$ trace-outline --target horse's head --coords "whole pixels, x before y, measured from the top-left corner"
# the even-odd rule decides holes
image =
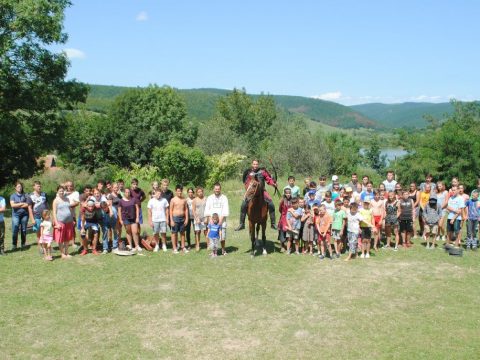
[[[256,176],[251,178],[246,194],[246,198],[249,199],[263,197],[264,187],[262,182],[258,180]]]

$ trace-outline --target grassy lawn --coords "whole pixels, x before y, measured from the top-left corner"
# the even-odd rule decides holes
[[[465,252],[462,258],[450,257],[440,249],[426,250],[417,239],[412,249],[397,252],[382,250],[369,259],[359,259],[351,262],[323,260],[309,256],[289,256],[273,251],[273,242],[269,243],[270,255],[250,258],[247,231],[235,233],[240,197],[239,184],[231,182],[225,188],[233,214],[230,219],[227,243],[229,255],[215,259],[208,258],[206,250],[185,255],[174,255],[170,252],[128,257],[109,255],[74,257],[67,261],[58,260],[48,263],[42,260],[35,246],[24,252],[11,253],[0,259],[0,296],[2,308],[0,315],[0,358],[172,358],[203,359],[302,358],[469,359],[479,358],[480,316],[478,312],[480,266],[478,253]],[[10,221],[8,217],[6,240],[8,250],[11,242]],[[269,229],[268,240],[273,241],[277,234]],[[34,235],[29,235],[28,244],[35,243]]]

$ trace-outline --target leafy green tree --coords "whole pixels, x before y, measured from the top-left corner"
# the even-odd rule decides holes
[[[9,160],[0,162],[0,185],[19,177],[31,176],[36,169],[36,158],[45,152],[57,147],[63,138],[64,120],[58,114],[58,110],[71,107],[78,101],[85,101],[88,87],[75,81],[64,81],[69,63],[64,53],[56,53],[51,50],[52,45],[63,44],[67,41],[67,34],[63,32],[64,9],[71,4],[68,0],[0,0],[0,144],[0,158]]]
[[[196,186],[199,185],[204,185],[207,177],[207,160],[204,153],[200,149],[189,147],[177,141],[174,141],[163,147],[156,147],[153,151],[153,163],[158,169],[160,177],[167,177],[176,181],[184,185],[191,184]]]
[[[409,154],[393,164],[396,169],[402,183],[423,181],[426,173],[431,173],[437,179],[448,181],[454,176],[458,176],[463,183],[468,187],[474,186],[477,177],[480,173],[480,104],[475,102],[465,103],[453,101],[454,112],[446,117],[443,122],[436,122],[437,126],[432,126],[424,131],[414,134],[404,132],[400,134],[401,140]]]
[[[251,96],[247,95],[245,89],[240,90],[234,89],[233,91],[220,99],[217,104],[217,111],[218,117],[223,118],[230,129],[238,136],[243,138],[248,147],[247,150],[250,154],[254,154],[260,147],[263,140],[272,135],[271,128],[273,121],[277,118],[277,114],[275,102],[271,96],[261,96],[254,100]]]
[[[325,137],[326,144],[331,156],[331,160],[329,164],[328,174],[349,175],[357,169],[358,165],[362,161],[362,157],[359,152],[360,150],[360,146],[357,140],[351,136],[336,132],[332,132]]]
[[[185,103],[183,97],[172,88],[153,85],[143,89],[135,89],[129,90],[117,97],[110,112],[110,117],[114,122],[114,127],[109,130],[116,136],[111,145],[117,152],[117,158],[121,165],[126,166],[134,162],[143,165],[151,162],[152,152],[155,147],[163,147],[172,141],[176,140],[187,146],[193,146],[199,130],[196,125],[188,121]]]
[[[367,164],[373,169],[378,172],[381,172],[386,166],[386,155],[381,155],[380,145],[380,141],[378,135],[373,135],[370,141],[369,148],[365,152],[364,157]]]

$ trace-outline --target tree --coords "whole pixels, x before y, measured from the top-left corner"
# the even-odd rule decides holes
[[[0,126],[1,130],[0,135],[0,158],[9,160],[0,163],[0,185],[19,177],[31,176],[36,169],[36,158],[46,151],[56,148],[63,137],[64,119],[59,115],[58,110],[71,108],[75,103],[86,100],[87,87],[73,80],[65,81],[69,63],[65,53],[54,53],[51,49],[52,45],[65,43],[68,35],[63,32],[64,9],[71,4],[66,0],[0,0]]]
[[[272,124],[277,117],[276,105],[273,97],[260,95],[256,101],[250,96],[246,94],[245,89],[240,90],[234,89],[233,91],[220,99],[217,104],[217,117],[224,119],[230,129],[238,136],[243,138],[248,147],[247,152],[251,154],[255,154],[261,146],[261,142],[271,135],[271,128]]]
[[[378,135],[373,135],[371,139],[369,148],[365,152],[364,157],[366,161],[368,166],[369,166],[377,172],[381,172],[386,166],[386,155],[381,155],[380,145],[380,141]]]
[[[115,135],[111,147],[118,149],[117,156],[121,165],[126,166],[133,162],[144,165],[151,162],[152,151],[156,147],[162,147],[175,140],[187,146],[193,146],[197,137],[198,129],[196,125],[186,119],[186,106],[183,98],[172,88],[153,85],[143,89],[135,89],[129,90],[117,97],[110,112],[110,117],[115,125],[111,130]]]
[[[178,182],[183,185],[191,184],[196,186],[199,185],[204,185],[207,177],[207,160],[203,152],[199,149],[189,147],[177,141],[174,141],[163,147],[156,147],[153,152],[153,163],[159,170],[160,177],[168,177]]]

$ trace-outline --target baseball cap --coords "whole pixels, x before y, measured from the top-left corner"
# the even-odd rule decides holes
[[[333,175],[332,177],[332,181],[334,181],[334,182],[339,180],[339,179],[337,175]]]
[[[316,191],[314,190],[309,190],[308,193],[308,195],[315,195],[316,193]]]
[[[363,201],[363,203],[370,203],[370,199],[369,198],[365,198]]]

